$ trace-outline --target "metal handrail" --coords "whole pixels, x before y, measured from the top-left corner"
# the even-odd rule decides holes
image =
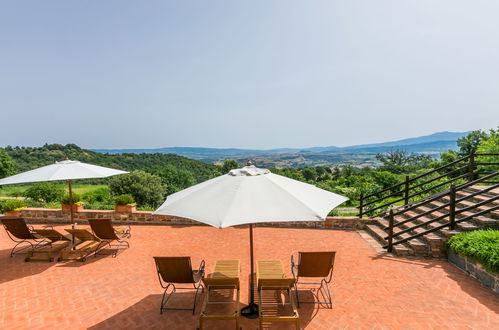
[[[394,213],[395,216],[405,212],[416,208],[422,205],[423,204],[436,200],[449,193],[449,190],[445,190],[432,196],[418,201],[413,202],[406,205],[410,205],[410,207],[406,208],[403,209]],[[456,190],[462,190],[470,186],[474,185],[478,183],[483,183],[485,179],[486,180],[495,176],[499,175],[499,172],[494,172],[491,174],[476,180],[458,185],[456,186]]]
[[[402,230],[392,235],[392,237],[396,237],[401,235],[414,229],[422,227],[432,223],[443,219],[449,216],[450,212],[440,216],[423,223],[418,224],[409,228]],[[455,215],[474,209],[492,202],[498,199],[499,199],[499,195],[486,200],[467,207],[461,209],[455,210]],[[450,202],[445,204],[445,206],[449,206]],[[497,188],[499,185],[498,185],[493,188]],[[462,198],[461,201],[465,199],[467,198]],[[396,226],[397,226],[401,223],[397,223]],[[389,237],[385,237],[386,240]],[[447,224],[448,225],[451,223]]]
[[[417,238],[442,229],[449,226],[451,224],[447,223],[422,232],[407,238],[405,238],[394,243],[392,243],[392,246],[404,243],[412,239]],[[492,212],[499,209],[499,205],[498,205],[489,209],[478,212],[461,219],[455,221],[456,223],[460,223],[468,220],[473,218],[474,217],[491,212]],[[382,248],[389,248],[387,244]]]
[[[366,196],[361,195],[360,201],[359,212],[358,216],[362,217],[365,213],[369,213],[397,203],[403,200],[405,201],[405,205],[410,205],[409,199],[421,195],[434,189],[448,184],[461,178],[468,177],[470,181],[473,181],[476,176],[485,172],[481,171],[475,171],[477,165],[499,165],[499,163],[489,162],[476,162],[474,157],[481,156],[499,156],[499,154],[491,153],[470,153],[472,154],[460,158],[456,160],[432,170],[424,173],[412,178],[406,177],[405,181]],[[452,170],[423,182],[410,187],[409,184],[421,178],[450,167],[468,159],[470,160],[468,164]],[[409,191],[413,191],[418,188],[442,178],[467,169],[469,170],[466,173],[450,179],[444,182],[421,191],[409,194]],[[404,197],[393,200],[373,208],[365,209],[365,207],[404,193]],[[389,195],[379,197],[379,195],[387,191],[392,191]],[[405,190],[399,191],[401,190],[394,191],[393,190],[397,189],[405,185]],[[370,201],[366,200],[374,196],[378,197],[377,199]],[[379,215],[385,213],[383,212],[376,214]]]

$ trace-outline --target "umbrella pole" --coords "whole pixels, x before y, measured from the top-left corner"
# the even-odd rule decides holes
[[[253,224],[249,224],[250,246],[250,301],[249,305],[241,309],[241,315],[247,318],[253,319],[259,317],[259,312],[258,305],[254,301],[254,260],[253,237]]]
[[[68,180],[69,195],[70,213],[70,218],[72,226],[73,230],[74,228],[74,220],[73,203],[72,186],[72,180]]]

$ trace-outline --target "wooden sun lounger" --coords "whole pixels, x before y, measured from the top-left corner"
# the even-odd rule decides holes
[[[107,246],[110,248],[114,248],[114,252],[112,252],[113,257],[116,257],[118,252],[119,248],[130,247],[130,246],[126,238],[130,237],[130,233],[126,234],[123,232],[119,235],[117,234],[116,229],[113,225],[111,219],[106,218],[104,219],[88,219],[89,224],[94,235],[101,240],[101,247]]]
[[[94,235],[90,230],[86,229],[65,229],[68,233],[74,236],[78,241],[71,247],[67,249],[61,251],[58,261],[69,260],[78,260],[84,262],[89,255],[96,252],[101,244],[101,240]]]
[[[214,272],[208,277],[203,279],[203,282],[206,289],[206,293],[199,319],[199,329],[203,330],[203,322],[207,320],[235,320],[235,329],[239,330],[240,306],[240,282],[239,278],[240,270],[240,260],[218,260],[215,265]],[[209,311],[208,310],[210,306],[218,305],[220,307],[226,307],[227,313],[220,313],[214,314]],[[227,294],[232,296],[222,300],[220,299],[216,300],[214,296],[225,296],[221,290],[229,290],[229,294]],[[226,306],[228,305],[233,305],[233,308]]]
[[[49,243],[41,247],[29,249],[27,255],[25,259],[26,262],[31,261],[47,261],[52,262],[57,254],[62,250],[70,245],[71,238],[63,234],[56,230],[51,228],[52,229],[34,229],[34,233],[50,241]]]
[[[294,296],[291,292],[295,282],[294,278],[286,278],[281,261],[279,260],[267,260],[263,261],[257,261],[257,268],[256,272],[259,304],[259,328],[262,329],[264,322],[294,322],[296,329],[300,329],[300,322],[299,315]],[[289,303],[272,301],[266,296],[264,296],[265,291],[277,291],[285,291],[289,300]],[[287,315],[279,315],[287,304],[291,309]]]

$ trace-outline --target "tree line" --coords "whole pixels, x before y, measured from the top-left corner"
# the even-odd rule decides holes
[[[84,198],[86,202],[94,203],[99,208],[108,206],[114,195],[131,194],[139,205],[154,208],[160,205],[168,195],[198,183],[225,173],[232,169],[244,166],[233,160],[226,160],[219,165],[210,164],[180,156],[171,154],[103,154],[84,149],[72,144],[65,145],[47,144],[41,147],[12,147],[0,148],[0,178],[53,163],[67,158],[84,162],[130,171],[131,173],[110,178],[109,180],[86,180],[90,183],[108,183],[108,188],[97,191]],[[499,153],[499,131],[493,129],[488,132],[482,131],[475,131],[457,140],[458,149],[441,153],[438,159],[428,155],[411,154],[398,150],[376,155],[379,166],[358,168],[351,166],[322,166],[298,168],[270,168],[271,172],[315,185],[321,188],[350,197],[349,205],[356,205],[361,194],[367,195],[403,182],[407,175],[415,176],[453,161],[473,151],[481,153]],[[41,203],[57,199],[52,191],[58,191],[54,185],[40,183],[32,187],[28,197]]]

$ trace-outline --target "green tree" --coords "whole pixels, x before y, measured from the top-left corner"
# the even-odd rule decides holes
[[[169,195],[181,190],[189,187],[196,184],[196,180],[194,176],[190,171],[183,169],[179,169],[172,165],[167,165],[160,167],[155,167],[148,170],[149,172],[158,176],[161,178],[162,182],[166,187],[166,194]]]
[[[230,170],[239,168],[237,161],[233,160],[224,160],[223,164],[220,166],[220,170],[222,174],[227,174]]]
[[[2,178],[13,175],[17,172],[17,164],[5,150],[1,149],[0,150],[0,178]]]
[[[24,193],[25,197],[29,198],[35,201],[48,203],[60,200],[64,196],[65,192],[64,187],[58,184],[44,182],[40,182],[34,184],[27,189]]]
[[[457,144],[459,148],[459,154],[462,156],[468,155],[473,152],[475,152],[478,147],[482,141],[487,140],[488,136],[486,132],[480,130],[476,130],[471,132],[467,135],[462,137],[457,140]]]
[[[315,182],[318,176],[316,171],[315,168],[307,167],[302,169],[302,174],[304,178],[308,181],[312,181]]]
[[[137,170],[130,173],[112,177],[109,181],[109,188],[113,196],[128,194],[132,195],[137,203],[142,206],[158,207],[164,200],[166,188],[162,182],[160,177],[140,170]]]
[[[490,129],[490,135],[478,145],[476,152],[480,154],[499,154],[499,130]],[[492,156],[480,156],[480,162],[489,163],[495,163],[499,162],[499,156],[490,155]],[[499,165],[480,165],[478,169],[480,171],[499,171]]]
[[[421,169],[425,168],[429,168],[433,160],[431,156],[426,155],[408,154],[407,152],[399,150],[395,150],[382,154],[378,154],[374,157],[383,164],[379,168],[380,170],[387,171],[398,174],[412,172]]]

